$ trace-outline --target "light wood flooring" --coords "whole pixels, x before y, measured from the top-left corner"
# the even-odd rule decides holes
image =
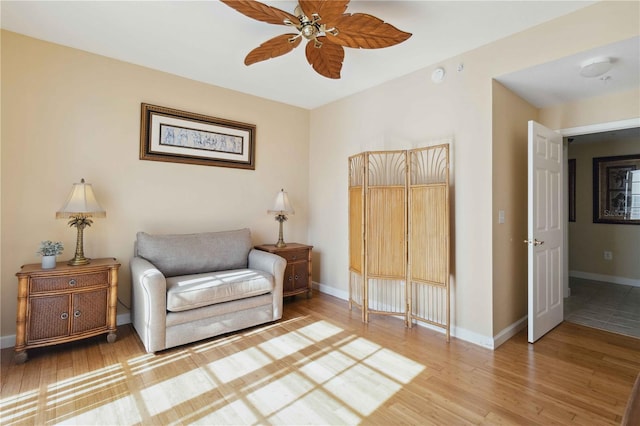
[[[369,324],[361,324],[359,310],[348,311],[347,302],[317,293],[312,299],[298,298],[285,303],[283,321],[153,354],[146,354],[131,326],[120,326],[117,342],[108,345],[104,336],[58,346],[31,350],[26,364],[14,365],[10,348],[1,351],[0,424],[231,424],[242,425],[269,424],[409,424],[413,425],[514,424],[559,424],[594,425],[619,424],[635,378],[640,370],[640,340],[565,322],[534,345],[528,344],[523,331],[493,352],[454,338],[447,344],[442,334],[420,327],[405,329],[400,319],[373,315]]]

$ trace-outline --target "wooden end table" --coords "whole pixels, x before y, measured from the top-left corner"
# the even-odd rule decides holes
[[[272,244],[266,244],[255,246],[256,249],[269,252],[283,257],[288,262],[284,274],[283,293],[283,297],[293,296],[299,294],[306,293],[308,298],[312,298],[312,259],[311,255],[313,246],[296,243],[287,243],[285,247],[279,248]]]
[[[114,258],[92,259],[89,264],[80,266],[71,266],[59,261],[53,269],[42,269],[40,263],[24,265],[16,275],[18,279],[18,299],[15,356],[16,363],[24,363],[27,359],[26,349],[68,342],[101,334],[107,333],[107,340],[110,344],[116,340],[116,321],[118,270],[120,265]]]

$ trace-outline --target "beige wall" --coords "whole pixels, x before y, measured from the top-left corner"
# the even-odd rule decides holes
[[[493,81],[493,147],[492,154],[493,186],[492,213],[493,241],[493,332],[494,336],[515,322],[527,315],[527,246],[522,242],[527,236],[527,216],[528,212],[527,189],[527,172],[528,120],[537,120],[538,110],[526,102],[496,81]],[[504,212],[504,223],[500,224],[498,220],[499,210]]]
[[[404,148],[424,145],[435,139],[452,135],[452,223],[453,229],[452,254],[452,319],[454,334],[483,344],[492,345],[494,329],[493,318],[494,283],[493,254],[507,252],[512,243],[498,236],[500,247],[493,247],[494,195],[492,172],[492,78],[599,46],[636,36],[639,31],[639,5],[635,2],[601,2],[577,12],[437,64],[447,69],[445,81],[434,85],[430,80],[431,67],[314,110],[311,115],[310,158],[310,219],[309,242],[315,245],[317,264],[316,277],[327,291],[346,297],[348,291],[347,156],[366,150]],[[520,294],[516,292],[500,303],[521,305]],[[505,173],[505,179],[518,175],[519,171],[510,170]],[[464,63],[464,72],[455,71],[459,63]],[[516,150],[511,155],[520,156]],[[522,161],[515,157],[509,160]]]
[[[579,101],[556,105],[556,106],[540,109],[540,123],[551,129],[565,129],[595,124],[612,122],[629,119],[634,119],[640,117],[640,89],[635,89],[615,93],[605,96],[597,97]]]
[[[99,200],[107,212],[107,219],[96,219],[93,226],[85,230],[85,254],[90,257],[116,256],[122,263],[118,296],[127,305],[130,300],[130,282],[128,264],[136,232],[167,233],[210,231],[250,227],[255,243],[277,241],[278,224],[267,213],[280,187],[287,190],[297,213],[285,225],[285,240],[307,242],[308,214],[308,156],[309,111],[270,101],[3,31],[2,36],[2,53],[1,248],[2,337],[15,334],[16,274],[22,264],[40,262],[35,253],[42,239],[62,240],[66,248],[61,260],[73,257],[76,231],[54,217],[74,183],[83,178],[92,184]],[[150,103],[257,125],[256,171],[139,160],[140,102]]]
[[[607,224],[593,223],[592,207],[593,199],[593,157],[600,157],[634,154],[640,154],[640,138],[631,138],[618,141],[602,140],[597,142],[569,144],[569,158],[576,158],[576,222],[569,222],[569,270],[578,272],[630,279],[640,281],[640,226],[634,225]],[[609,261],[605,260],[603,254],[605,250],[613,251],[613,260]]]

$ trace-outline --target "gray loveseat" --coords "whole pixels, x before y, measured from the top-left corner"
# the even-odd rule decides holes
[[[280,319],[282,315],[282,303],[283,279],[286,261],[277,255],[253,249],[249,228],[231,231],[193,234],[154,235],[138,232],[135,252],[130,264],[132,283],[132,322],[147,351],[153,352]]]

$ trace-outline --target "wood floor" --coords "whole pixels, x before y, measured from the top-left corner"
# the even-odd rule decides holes
[[[559,424],[598,425],[619,424],[640,365],[640,340],[565,322],[534,345],[528,345],[523,332],[493,352],[454,338],[447,345],[443,335],[421,327],[405,329],[400,319],[372,315],[370,324],[361,324],[359,310],[349,311],[346,302],[319,293],[310,300],[301,297],[285,303],[285,317],[280,322],[150,355],[146,354],[131,326],[120,326],[116,343],[108,344],[103,336],[55,347],[30,350],[27,364],[14,365],[11,349],[2,350],[1,369],[0,424],[241,424],[409,424],[413,425],[512,424]]]

